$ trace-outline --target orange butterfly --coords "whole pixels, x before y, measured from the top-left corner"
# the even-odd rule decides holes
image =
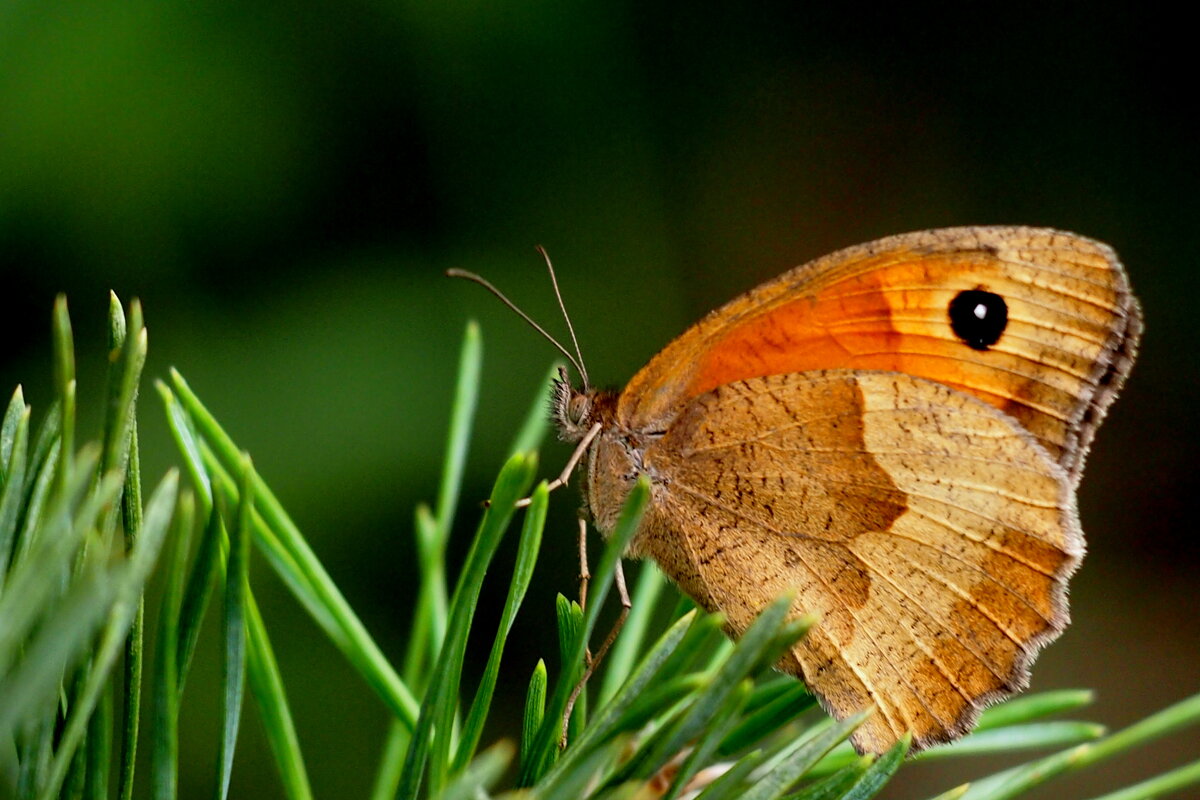
[[[1069,624],[1065,586],[1085,551],[1074,494],[1092,436],[1132,366],[1141,329],[1140,309],[1114,251],[1100,243],[1061,231],[1020,227],[972,227],[915,232],[852,247],[786,272],[710,313],[654,357],[619,394],[590,388],[575,389],[562,380],[557,387],[553,413],[563,439],[579,442],[586,506],[599,531],[610,532],[629,490],[641,474],[652,481],[651,501],[627,555],[652,558],[699,606],[725,614],[729,634],[740,635],[766,605],[786,591],[795,591],[794,614],[817,613],[821,621],[777,665],[803,680],[834,717],[875,709],[852,739],[859,752],[883,752],[911,730],[914,751],[965,735],[983,707],[1026,686],[1031,660]]]

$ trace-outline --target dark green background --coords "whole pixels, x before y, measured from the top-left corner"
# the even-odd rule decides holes
[[[1147,329],[1141,360],[1094,449],[1079,500],[1090,553],[1072,588],[1074,626],[1035,665],[1034,688],[1096,687],[1095,718],[1117,727],[1198,689],[1196,469],[1197,128],[1185,120],[1196,100],[1195,38],[1189,25],[1156,12],[1088,5],[911,8],[755,3],[706,12],[689,3],[511,2],[25,2],[0,5],[0,265],[2,293],[0,387],[22,382],[38,413],[49,400],[49,313],[54,293],[68,292],[80,344],[81,404],[96,422],[107,289],[144,300],[151,338],[150,377],[175,364],[247,449],[388,653],[399,659],[415,582],[409,527],[414,503],[434,496],[460,333],[468,317],[483,323],[486,379],[456,542],[465,542],[481,498],[553,352],[482,291],[441,277],[450,265],[484,272],[553,330],[562,330],[534,243],[553,254],[594,380],[618,385],[699,314],[788,267],[842,246],[906,230],[970,223],[1025,223],[1070,229],[1115,245],[1145,306]],[[258,583],[319,797],[363,797],[386,722],[382,709],[272,577],[260,570]],[[574,591],[572,490],[559,494],[535,588],[509,651],[506,711],[512,711],[538,654],[552,656],[552,593]],[[216,741],[214,664],[199,664],[183,719],[185,779],[192,796],[207,796]],[[1084,796],[1196,755],[1194,734],[1083,778],[1068,794]],[[279,792],[251,709],[234,783],[235,796],[273,796]],[[147,390],[142,418],[147,476],[157,476],[173,461],[156,396]],[[981,772],[978,765],[915,768],[889,797],[922,796]],[[544,473],[556,473],[568,451],[547,448]],[[512,715],[496,720],[495,735],[518,731]],[[497,599],[484,597],[484,624],[496,619]]]

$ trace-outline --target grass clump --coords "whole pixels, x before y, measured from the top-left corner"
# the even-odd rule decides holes
[[[1048,718],[1086,706],[1088,691],[1058,691],[1020,697],[987,711],[971,736],[906,760],[906,740],[879,758],[859,757],[847,744],[861,717],[837,722],[824,717],[802,685],[770,668],[783,650],[806,634],[811,620],[788,620],[786,597],[768,608],[736,644],[723,638],[720,619],[683,601],[661,625],[649,614],[672,589],[651,565],[643,567],[633,590],[633,612],[602,668],[575,704],[562,748],[563,718],[624,548],[636,529],[650,494],[645,482],[635,488],[594,569],[588,607],[559,596],[556,609],[521,609],[539,554],[550,494],[537,476],[536,448],[546,430],[542,391],[499,473],[460,570],[452,577],[445,561],[480,389],[481,335],[471,324],[464,339],[442,477],[435,505],[417,507],[413,523],[421,579],[402,662],[389,661],[254,466],[176,371],[155,385],[183,467],[183,488],[174,470],[159,480],[143,507],[138,442],[138,389],[148,341],[137,302],[124,309],[114,296],[110,316],[110,366],[103,428],[94,442],[76,447],[74,354],[65,300],[54,313],[56,400],[35,430],[19,387],[0,422],[0,798],[132,797],[135,789],[159,799],[177,797],[180,770],[179,713],[200,631],[210,607],[218,609],[220,732],[211,795],[227,797],[237,758],[242,705],[252,705],[263,722],[283,796],[300,800],[314,796],[284,683],[287,670],[274,653],[247,568],[252,557],[262,558],[375,695],[392,720],[372,784],[371,798],[699,798],[703,800],[860,799],[881,796],[890,777],[910,762],[1037,750],[1049,752],[940,795],[978,800],[1009,798],[1200,722],[1200,694],[1110,735],[1095,723]],[[482,742],[505,661],[505,640],[519,612],[558,620],[559,658],[539,661],[528,680],[523,719],[503,724],[515,741]],[[1140,800],[1200,784],[1199,761],[1104,796],[1103,800]],[[497,630],[481,631],[473,624],[482,586],[489,579],[508,586]],[[491,648],[478,686],[462,685],[466,644],[470,636],[490,636]],[[496,549],[513,528],[519,538],[512,575],[488,574]],[[145,585],[157,569],[166,591],[148,608]],[[143,619],[157,629],[155,653],[142,656]],[[138,746],[148,747],[150,769],[140,776],[134,768]]]

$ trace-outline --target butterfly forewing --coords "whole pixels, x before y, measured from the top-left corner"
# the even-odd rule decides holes
[[[620,398],[619,420],[633,430],[660,430],[688,400],[721,385],[745,378],[831,368],[896,371],[928,378],[973,394],[1017,419],[1076,478],[1093,431],[1129,370],[1140,331],[1140,314],[1119,261],[1108,246],[1071,234],[1036,228],[982,227],[934,230],[896,236],[843,250],[785,273],[714,311],[674,341],[633,378]]]

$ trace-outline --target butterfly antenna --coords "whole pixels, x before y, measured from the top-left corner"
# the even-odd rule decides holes
[[[588,376],[583,365],[584,361],[572,323],[562,298],[554,269],[546,249],[539,244],[536,249],[543,257],[547,266],[554,291],[578,358],[577,365],[581,375],[585,390],[590,387]]]
[[[552,336],[487,280],[476,274],[462,269],[452,268],[447,270],[445,274],[449,277],[466,279],[482,286],[495,296],[556,347],[569,361],[576,369],[582,377],[585,390],[589,387],[587,380],[587,375],[580,362]]]

